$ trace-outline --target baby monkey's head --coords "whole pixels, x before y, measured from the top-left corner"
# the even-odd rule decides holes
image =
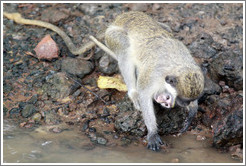
[[[176,104],[182,107],[189,106],[190,102],[195,100],[200,97],[203,91],[204,87],[204,77],[201,71],[197,71],[183,70],[185,71],[181,74],[175,76],[173,75],[169,75],[165,77],[165,87],[163,91],[159,92],[154,95],[154,100],[161,105],[166,108],[173,108]]]

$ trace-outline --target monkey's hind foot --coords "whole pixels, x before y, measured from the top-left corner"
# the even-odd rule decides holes
[[[140,110],[140,105],[138,99],[138,93],[135,89],[131,89],[130,91],[129,89],[128,95],[130,99],[131,99],[133,103],[135,108],[138,110]]]
[[[148,139],[148,143],[147,148],[152,150],[155,151],[159,151],[160,149],[160,145],[164,145],[166,143],[163,142],[158,134],[155,134],[151,135]]]
[[[192,119],[186,119],[184,123],[184,127],[180,130],[178,135],[180,136],[181,135],[186,132],[189,128],[191,124]]]

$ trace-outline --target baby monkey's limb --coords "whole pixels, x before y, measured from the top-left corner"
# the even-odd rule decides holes
[[[4,12],[3,15],[9,19],[14,21],[19,24],[32,25],[41,26],[39,27],[44,27],[51,30],[55,32],[60,36],[61,36],[65,43],[71,53],[75,55],[79,55],[84,53],[89,50],[96,45],[94,41],[91,41],[85,44],[79,48],[76,47],[66,33],[62,30],[56,26],[49,23],[37,20],[32,20],[23,18],[19,13],[10,13]],[[101,34],[96,37],[100,40],[104,38],[104,34]]]

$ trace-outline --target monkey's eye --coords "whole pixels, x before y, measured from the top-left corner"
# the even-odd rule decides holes
[[[170,98],[170,96],[167,96],[166,99],[169,100]]]
[[[164,105],[167,107],[170,105],[166,104]]]
[[[177,80],[175,76],[166,76],[165,81],[173,86],[176,86]]]

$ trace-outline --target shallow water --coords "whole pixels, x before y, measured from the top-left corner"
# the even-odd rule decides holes
[[[45,127],[41,127],[33,131],[24,130],[9,123],[8,121],[4,120],[3,131],[3,162],[6,163],[168,163],[172,162],[187,163],[237,163],[241,161],[232,159],[229,153],[221,153],[211,147],[209,140],[201,141],[197,141],[195,135],[190,134],[186,134],[180,137],[166,136],[162,138],[173,146],[167,149],[169,151],[154,152],[147,150],[145,146],[141,144],[132,144],[126,147],[119,146],[113,147],[98,145],[92,149],[87,145],[91,143],[88,138],[76,129],[72,129],[66,130],[58,134],[58,133],[47,132]]]

